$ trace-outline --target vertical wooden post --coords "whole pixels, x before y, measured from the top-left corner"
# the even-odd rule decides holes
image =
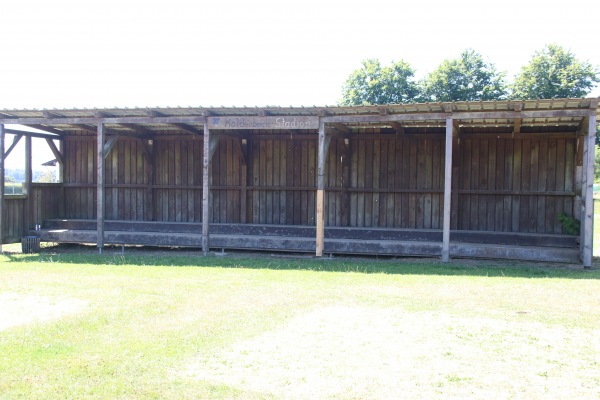
[[[209,225],[210,205],[209,201],[210,197],[209,195],[210,187],[210,173],[211,167],[210,158],[210,131],[206,123],[204,126],[203,151],[203,186],[202,197],[203,201],[202,206],[202,248],[204,255],[207,255],[209,250]]]
[[[25,145],[25,182],[24,191],[27,196],[25,203],[25,209],[23,233],[24,234],[28,232],[28,230],[32,229],[32,225],[38,223],[38,221],[33,221],[32,192],[31,194],[32,176],[32,140],[31,136],[26,136]],[[39,221],[40,223],[43,221]]]
[[[241,139],[240,140],[240,145],[242,154],[241,167],[241,174],[240,178],[241,182],[240,203],[241,210],[240,211],[240,223],[247,223],[247,187],[249,178],[248,177],[248,170],[247,166],[248,154],[248,148],[247,139]],[[242,140],[246,140],[246,144],[241,143]]]
[[[97,246],[101,254],[104,247],[104,231],[105,209],[105,171],[104,164],[105,158],[104,153],[105,131],[103,123],[99,121],[97,128]]]
[[[325,167],[328,151],[330,141],[330,137],[325,134],[325,122],[320,122],[319,124],[318,159],[318,165],[316,207],[316,256],[319,257],[323,256],[324,248],[324,183]]]
[[[584,192],[585,200],[584,212],[582,224],[584,226],[582,239],[583,245],[583,263],[584,267],[588,268],[592,266],[593,248],[593,236],[594,206],[593,195],[595,144],[596,122],[596,115],[591,115],[588,122],[587,135],[584,140],[587,145],[587,156],[584,160],[584,167],[585,185],[582,189]]]
[[[452,168],[453,126],[453,118],[446,118],[446,125],[445,150],[445,165],[444,200],[443,229],[443,241],[441,258],[443,262],[448,262],[449,260],[450,225],[451,217],[451,202]]]
[[[5,138],[5,134],[4,125],[0,123],[0,253],[3,252],[2,246],[4,237],[4,222],[5,204],[4,187],[5,181],[4,168]]]
[[[59,163],[59,167],[57,179],[61,184],[60,189],[59,216],[64,218],[66,209],[65,204],[65,189],[64,184],[66,180],[66,165]],[[66,148],[64,139],[59,139],[59,148],[61,155],[62,153],[64,158],[66,161],[66,153],[65,155]]]

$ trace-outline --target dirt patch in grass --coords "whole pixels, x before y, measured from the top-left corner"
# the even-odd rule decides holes
[[[410,313],[400,308],[383,308],[333,306],[323,308],[294,319],[279,329],[247,341],[237,343],[224,351],[205,358],[191,361],[185,374],[191,377],[280,398],[300,399],[403,398],[516,398],[598,398],[600,378],[596,373],[600,365],[600,330],[586,330],[528,322],[525,314],[522,321],[457,317],[427,312]]]
[[[87,303],[77,299],[71,299],[67,298],[55,299],[44,296],[23,295],[12,293],[0,293],[0,331],[16,326],[36,322],[52,320],[63,316],[80,312],[87,307]]]

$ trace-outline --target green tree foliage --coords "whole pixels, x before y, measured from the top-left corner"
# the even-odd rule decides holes
[[[426,101],[436,101],[440,102],[457,101],[496,100],[505,98],[507,94],[504,78],[505,74],[501,72],[497,72],[493,64],[485,62],[482,56],[473,50],[465,50],[458,58],[450,60],[444,60],[438,68],[426,77],[422,84],[424,94]]]
[[[393,104],[414,102],[419,94],[418,86],[415,80],[413,79],[414,71],[407,62],[401,60],[387,67],[382,67],[380,63],[377,59],[367,59],[362,62],[362,68],[355,70],[346,81],[342,90],[342,98],[340,105],[350,106],[351,105],[364,105]]]
[[[542,50],[535,53],[530,63],[524,66],[516,77],[512,89],[514,98],[523,99],[566,98],[581,97],[587,95],[599,80],[599,70],[589,63],[579,61],[574,54],[555,44],[549,44]]]

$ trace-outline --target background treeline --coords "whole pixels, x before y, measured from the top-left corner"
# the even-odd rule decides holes
[[[367,59],[362,62],[362,67],[354,71],[343,84],[341,105],[367,105],[424,102],[471,101],[488,100],[569,98],[586,96],[600,80],[600,69],[587,62],[580,61],[574,54],[558,45],[550,44],[535,53],[529,63],[523,66],[511,82],[507,80],[506,73],[496,69],[493,63],[486,61],[482,55],[471,49],[464,50],[456,59],[445,60],[433,71],[420,80],[415,80],[415,71],[407,61],[401,60],[385,67],[376,59]]]

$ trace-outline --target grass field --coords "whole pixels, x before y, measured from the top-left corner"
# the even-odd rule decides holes
[[[593,248],[594,256],[600,257],[600,199],[594,199],[594,227]]]
[[[324,259],[264,257],[258,258],[236,255],[200,257],[186,253],[86,253],[55,254],[48,251],[39,255],[6,254],[0,257],[0,399],[27,398],[161,398],[251,399],[476,398],[600,398],[600,270],[465,261],[445,265],[431,260]]]

